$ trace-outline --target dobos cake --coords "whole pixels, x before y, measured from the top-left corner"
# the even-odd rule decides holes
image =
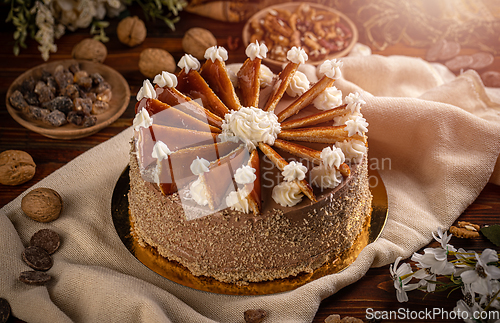
[[[304,49],[294,47],[287,54],[288,62],[277,76],[261,63],[267,52],[266,45],[255,42],[246,48],[247,59],[243,64],[226,66],[227,52],[224,48],[215,46],[206,51],[203,65],[195,58],[187,54],[177,63],[181,70],[177,75],[164,72],[156,76],[152,83],[146,79],[137,95],[134,135],[131,146],[129,206],[132,236],[143,246],[150,246],[166,259],[178,262],[196,276],[205,276],[229,283],[259,282],[292,276],[304,272],[312,272],[350,247],[370,216],[372,198],[368,183],[366,122],[359,109],[364,102],[356,92],[345,96],[332,84],[341,76],[341,61],[327,60],[319,68],[320,79],[313,85],[298,68],[308,60]]]

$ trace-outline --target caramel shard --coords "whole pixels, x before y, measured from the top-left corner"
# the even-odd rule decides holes
[[[216,115],[222,118],[229,112],[228,108],[214,92],[200,74],[194,70],[190,70],[187,74],[183,68],[177,77],[178,83],[176,89],[181,92],[187,94],[194,99],[201,99],[203,107],[207,109]]]
[[[256,57],[254,60],[247,58],[237,74],[239,87],[241,92],[242,105],[246,107],[258,107],[260,91],[260,78],[259,78],[261,63],[261,59]]]
[[[152,157],[153,147],[157,140],[163,141],[169,148],[173,152],[185,148],[193,147],[217,142],[217,134],[215,133],[198,131],[153,124],[151,127],[145,128],[140,128],[138,136],[139,138],[136,146],[139,159],[141,165],[146,168],[154,162],[156,162],[156,159]]]
[[[204,108],[195,101],[190,98],[186,96],[175,88],[161,88],[157,87],[156,89],[158,100],[168,104],[173,107],[202,121],[207,122],[211,125],[220,129],[223,121],[222,118],[216,115],[209,110]]]
[[[280,139],[276,139],[273,146],[289,153],[293,155],[298,157],[303,158],[315,164],[320,165],[322,160],[320,154],[321,156],[321,151],[316,150],[299,144],[293,143]]]
[[[221,100],[225,104],[228,109],[233,110],[239,110],[241,106],[239,99],[225,67],[225,63],[217,58],[214,63],[211,59],[207,59],[201,68],[200,74],[208,84],[212,90]]]
[[[242,144],[239,148],[227,155],[211,163],[210,162],[209,171],[199,175],[207,190],[208,205],[211,210],[215,210],[226,198],[228,190],[238,190],[233,180],[234,172],[246,162],[247,151]]]
[[[303,128],[297,129],[283,130],[278,134],[278,138],[281,139],[295,141],[313,142],[322,143],[328,144],[351,139],[358,140],[366,142],[365,136],[355,135],[351,137],[348,136],[348,131],[344,130],[345,126],[331,126],[329,127]]]
[[[278,114],[278,121],[281,122],[294,115],[307,106],[312,103],[313,100],[327,88],[333,85],[335,80],[327,77],[323,76],[320,80],[309,89],[291,104],[286,108]]]
[[[274,111],[278,103],[282,97],[292,79],[300,64],[295,63],[291,62],[288,62],[284,69],[279,73],[277,80],[273,87],[273,92],[269,97],[263,109],[265,111]]]
[[[319,124],[325,122],[332,121],[336,117],[341,116],[347,113],[346,105],[342,105],[333,109],[322,112],[305,117],[298,119],[287,121],[281,123],[281,129],[293,129],[297,128],[306,127]]]
[[[208,124],[194,117],[179,110],[175,107],[173,107],[156,99],[146,99],[141,106],[147,110],[150,116],[154,116],[154,123],[160,125],[188,129],[207,132],[221,133],[221,129]]]

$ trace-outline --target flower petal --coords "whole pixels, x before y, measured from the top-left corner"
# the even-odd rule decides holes
[[[492,262],[497,262],[498,260],[498,256],[497,252],[491,249],[485,249],[481,254],[480,259],[486,264]]]
[[[408,301],[408,297],[405,291],[403,290],[397,290],[396,295],[397,295],[397,299],[400,303],[402,302],[406,302]]]
[[[487,274],[490,279],[500,279],[500,268],[499,268],[495,266],[491,265],[492,266],[487,266],[487,268],[485,268],[485,270]]]
[[[480,278],[475,270],[469,270],[464,272],[460,275],[460,276],[465,284],[470,284],[478,280]]]

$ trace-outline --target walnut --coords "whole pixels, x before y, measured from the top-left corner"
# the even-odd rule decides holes
[[[198,59],[204,59],[204,55],[206,50],[210,47],[217,45],[217,41],[215,37],[209,30],[202,28],[195,27],[188,30],[185,34],[182,41],[182,46],[185,52],[192,55]]]
[[[117,27],[117,34],[120,42],[131,47],[137,46],[143,42],[146,38],[147,32],[144,22],[136,16],[131,17],[127,17],[121,20]]]
[[[106,59],[107,53],[107,49],[105,45],[101,42],[92,38],[88,38],[81,41],[73,47],[72,53],[72,57],[75,59],[89,60],[95,62],[102,63]]]
[[[267,312],[265,310],[261,309],[249,309],[244,312],[244,319],[246,323],[258,323],[262,322],[265,317],[267,316]]]
[[[55,190],[48,188],[38,188],[31,191],[22,198],[21,207],[25,214],[32,219],[39,222],[49,222],[57,219],[61,215],[63,205],[61,197]]]
[[[139,69],[143,75],[148,78],[152,78],[163,71],[174,73],[176,68],[176,63],[172,55],[168,52],[162,49],[156,48],[149,48],[142,51],[140,55],[139,62]]]
[[[33,160],[31,156],[27,153],[23,151],[17,150],[7,150],[0,153],[0,184],[7,185],[18,185],[26,182],[32,178],[35,173],[36,165]]]
[[[464,228],[470,231],[474,231],[476,232],[480,230],[481,228],[479,225],[464,221],[458,221],[458,227],[463,228]]]
[[[334,314],[329,316],[325,319],[325,323],[362,323],[364,322],[360,319],[348,316],[345,317],[341,319],[339,314]]]
[[[451,226],[449,230],[451,234],[459,238],[467,238],[465,239],[475,238],[480,236],[479,230],[481,229],[479,225],[468,222],[462,221],[458,221],[458,227],[455,226]]]

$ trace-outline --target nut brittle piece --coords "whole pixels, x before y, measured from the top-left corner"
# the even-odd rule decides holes
[[[338,141],[342,141],[352,139],[358,140],[366,142],[366,137],[356,134],[351,137],[349,137],[348,131],[344,130],[345,126],[331,126],[329,127],[325,127],[305,128],[286,130],[282,130],[278,136],[279,139],[289,140],[296,141],[313,142],[322,143],[330,143],[334,144]]]
[[[286,62],[286,57],[285,53],[294,46],[303,48],[310,57],[311,61],[317,61],[325,59],[330,54],[344,50],[349,44],[352,39],[353,34],[351,29],[341,22],[340,16],[336,13],[321,6],[313,5],[304,2],[297,6],[295,10],[287,10],[279,8],[270,8],[265,16],[261,18],[255,19],[250,22],[250,41],[254,42],[257,40],[265,43],[269,50],[268,58],[279,61]]]

